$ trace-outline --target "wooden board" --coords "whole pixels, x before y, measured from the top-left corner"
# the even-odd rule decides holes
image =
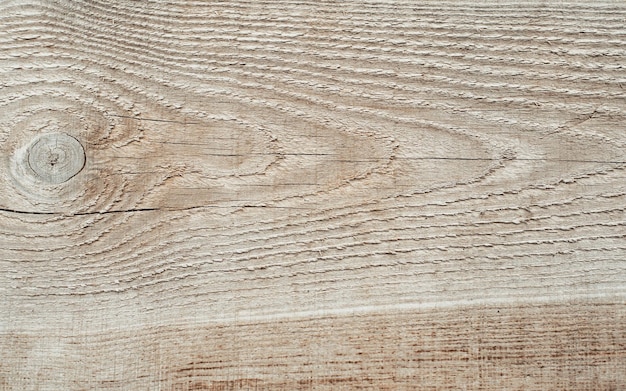
[[[626,4],[620,1],[551,3],[367,1],[131,1],[7,0],[0,2],[0,390],[594,390],[626,390]]]

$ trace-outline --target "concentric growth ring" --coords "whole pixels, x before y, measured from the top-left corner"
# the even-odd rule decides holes
[[[79,141],[72,136],[62,133],[48,133],[40,136],[34,139],[28,148],[27,153],[29,166],[36,175],[43,181],[52,184],[59,184],[67,181],[81,171],[85,164],[85,153],[83,147]]]

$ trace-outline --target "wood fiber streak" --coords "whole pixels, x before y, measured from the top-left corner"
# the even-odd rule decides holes
[[[0,390],[420,390],[626,390],[626,49],[626,5],[622,2],[545,2],[279,1],[191,1],[11,0],[0,2]]]

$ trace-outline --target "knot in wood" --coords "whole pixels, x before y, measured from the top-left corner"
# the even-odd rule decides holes
[[[83,147],[79,141],[70,135],[62,133],[49,133],[44,134],[33,140],[29,147],[27,152],[28,156],[27,160],[28,164],[34,173],[43,181],[53,184],[59,184],[68,181],[82,170],[85,164],[85,155]]]

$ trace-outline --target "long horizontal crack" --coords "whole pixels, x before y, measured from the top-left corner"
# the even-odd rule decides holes
[[[173,120],[168,120],[152,118],[135,117],[131,116],[118,115],[108,114],[110,117],[123,118],[131,119],[136,120],[143,121],[158,122],[171,123],[175,123],[185,125],[198,125],[202,123],[197,122],[189,122]]]
[[[202,205],[180,208],[142,208],[119,210],[95,211],[70,213],[56,212],[43,212],[19,210],[7,208],[0,208],[0,213],[4,212],[7,213],[29,215],[37,215],[60,216],[68,217],[113,214],[130,213],[153,212],[178,212],[201,209],[228,209],[251,208],[289,209],[305,210],[309,210],[313,208],[280,206],[260,205],[247,205],[226,205],[222,206],[216,205]]]

